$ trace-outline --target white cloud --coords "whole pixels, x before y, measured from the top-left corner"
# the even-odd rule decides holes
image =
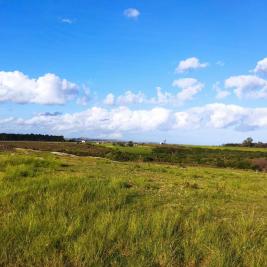
[[[103,104],[110,105],[114,105],[115,103],[115,96],[111,93],[109,93],[105,98],[103,102],[105,103]]]
[[[258,73],[262,72],[263,73],[267,73],[267,57],[257,62],[257,64],[254,70],[254,72]]]
[[[176,73],[182,73],[187,71],[196,69],[205,68],[208,66],[208,63],[200,63],[199,59],[195,57],[192,57],[181,61],[180,62],[176,69]]]
[[[36,79],[32,79],[27,76],[21,72],[17,71],[11,72],[0,71],[0,102],[10,101],[17,103],[25,103],[48,104],[63,104],[77,94],[78,89],[77,85],[64,79],[60,78],[54,74],[49,73]]]
[[[69,18],[62,18],[61,21],[62,23],[69,24],[73,24],[74,22],[75,21]]]
[[[144,110],[132,110],[126,107],[115,108],[110,110],[99,107],[94,107],[81,112],[65,114],[56,113],[52,114],[43,113],[28,119],[10,118],[4,118],[0,119],[0,125],[1,129],[13,129],[33,132],[37,129],[44,132],[48,132],[58,134],[72,133],[99,136],[123,136],[131,133],[148,132],[154,133],[157,131],[180,131],[180,129],[196,129],[200,128],[213,129],[224,129],[229,128],[238,131],[248,131],[260,129],[267,129],[267,108],[246,108],[236,105],[229,105],[218,103],[214,103],[206,105],[192,108],[178,112],[164,108],[156,108]]]
[[[180,105],[187,101],[191,100],[194,96],[202,90],[205,85],[195,79],[191,78],[186,78],[180,79],[174,81],[172,85],[179,88],[181,90],[175,94],[169,92],[165,92],[159,87],[156,88],[156,96],[151,98],[146,97],[144,93],[139,91],[138,93],[134,93],[131,91],[127,91],[122,95],[116,97],[112,94],[108,94],[104,99],[103,103],[107,105],[112,105],[125,106],[133,104],[145,104],[168,105]]]
[[[0,119],[0,125],[3,124],[10,123],[8,122],[12,122],[16,119],[12,117],[10,117],[8,118]]]
[[[229,96],[230,94],[231,96],[231,92],[227,90],[222,90],[220,86],[220,82],[216,82],[213,86],[213,90],[217,91],[216,92],[216,99],[223,99]]]
[[[82,95],[77,98],[76,102],[78,105],[87,106],[90,100],[90,96],[91,92],[89,87],[87,85],[83,85],[82,88]]]
[[[220,60],[216,62],[216,65],[220,66],[221,67],[222,67],[226,64],[222,61]]]
[[[244,97],[257,99],[258,98],[266,98],[267,96],[267,80],[261,78],[253,75],[241,75],[239,76],[233,76],[229,78],[225,81],[225,88],[228,89],[234,89],[234,93],[240,98]]]
[[[178,102],[184,102],[192,99],[194,95],[195,95],[198,93],[203,89],[204,85],[204,84],[193,78],[185,78],[183,79],[179,79],[174,81],[172,85],[181,89],[181,90],[178,94],[177,92],[176,98]]]
[[[174,95],[170,94],[172,93],[166,92],[162,92],[162,88],[161,87],[157,87],[156,89],[157,95],[148,101],[154,104],[162,105],[169,104],[174,100]]]
[[[121,95],[116,97],[114,94],[110,93],[106,96],[103,102],[104,104],[109,105],[127,106],[128,105],[137,104],[148,103],[149,101],[143,93],[139,91],[138,93],[135,93],[129,90],[128,90]]]
[[[225,90],[218,90],[217,92],[216,99],[223,99],[227,97],[231,94],[229,91]]]
[[[140,104],[145,102],[145,96],[142,92],[134,93],[129,90],[124,93],[124,95],[119,96],[116,101],[117,101],[117,104],[121,105],[136,104]]]
[[[241,131],[246,131],[258,129],[267,127],[267,108],[246,108],[235,105],[227,105],[218,103],[214,103],[199,107],[192,108],[186,111],[180,112],[175,113],[176,122],[175,127],[178,128],[185,128],[189,129],[206,127],[218,129],[231,128]]]
[[[123,15],[129,18],[138,18],[140,15],[140,11],[138,9],[134,8],[129,8],[125,10],[124,10],[123,14],[125,14]]]
[[[54,132],[82,132],[86,131],[89,132],[96,131],[101,134],[110,134],[114,133],[119,134],[122,132],[151,131],[158,129],[168,121],[170,112],[166,109],[162,108],[155,108],[148,110],[131,110],[126,107],[121,107],[110,110],[98,107],[94,107],[84,111],[71,114],[67,114],[55,116],[38,115],[28,120],[18,120],[17,123],[24,126],[39,127],[49,128]]]

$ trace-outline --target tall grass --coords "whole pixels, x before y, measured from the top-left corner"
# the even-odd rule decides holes
[[[74,158],[60,158],[43,153],[29,155],[17,154],[0,154],[0,266],[217,266],[266,266],[267,207],[266,174],[249,171],[239,171],[205,168],[182,168],[174,166],[140,163],[117,163],[102,159]]]

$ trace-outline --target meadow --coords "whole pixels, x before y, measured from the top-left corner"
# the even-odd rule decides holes
[[[248,169],[263,171],[267,171],[267,148],[263,148],[223,147],[190,146],[172,145],[159,145],[151,144],[128,146],[115,143],[94,144],[90,143],[60,142],[34,142],[24,141],[2,142],[0,140],[0,147],[11,149],[20,148],[41,151],[52,151],[59,152],[81,156],[90,156],[107,158],[116,161],[143,162],[168,163],[183,166],[205,166],[225,168]]]
[[[191,266],[234,266],[267,266],[267,173],[237,168],[223,168],[197,165],[193,166],[152,160],[144,162],[144,158],[152,155],[154,147],[139,148],[135,161],[116,161],[106,155],[114,151],[132,154],[130,149],[99,146],[101,153],[94,146],[78,144],[75,148],[65,147],[66,152],[82,153],[83,156],[54,155],[47,151],[33,151],[28,148],[36,149],[37,143],[28,143],[27,149],[14,150],[14,144],[1,144],[0,163],[0,266]],[[39,144],[38,150],[58,150],[58,144]],[[264,153],[255,151],[249,153]],[[136,152],[138,148],[131,148]]]

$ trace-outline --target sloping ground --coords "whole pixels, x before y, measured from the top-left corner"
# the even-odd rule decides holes
[[[159,162],[176,164],[188,166],[205,166],[220,167],[242,169],[250,169],[262,171],[267,171],[267,150],[260,150],[250,149],[240,150],[240,148],[234,149],[208,147],[199,147],[171,145],[158,146],[156,145],[140,145],[132,147],[122,146],[118,146],[110,144],[99,145],[64,142],[0,142],[0,150],[1,152],[1,147],[18,148],[66,153],[79,156],[89,156],[107,158],[117,161],[154,162]]]
[[[103,157],[113,150],[110,149],[105,147],[92,145],[93,144],[86,144],[67,142],[43,142],[19,141],[1,142],[0,140],[0,149],[2,144],[2,146],[7,146],[15,148],[19,148],[35,150],[46,151],[50,151],[66,153],[73,154],[79,156],[101,156]]]
[[[218,266],[267,266],[267,222],[267,174],[244,171],[198,167],[183,168],[171,165],[143,163],[118,163],[103,159],[72,157],[30,152],[26,155],[22,152],[8,152],[0,154],[0,266]]]

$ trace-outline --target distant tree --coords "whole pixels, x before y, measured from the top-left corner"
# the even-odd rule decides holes
[[[242,145],[246,147],[250,147],[253,146],[253,139],[250,137],[249,137],[243,141]]]
[[[130,147],[133,147],[134,145],[135,144],[131,141],[129,141],[127,145]]]
[[[40,134],[16,134],[0,133],[0,141],[47,141],[64,142],[65,140],[63,136],[44,135]]]

